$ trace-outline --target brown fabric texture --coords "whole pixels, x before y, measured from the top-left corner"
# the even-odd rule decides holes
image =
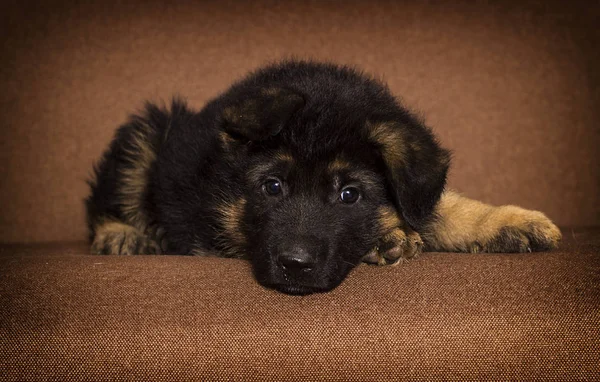
[[[229,259],[174,256],[143,256],[125,257],[88,255],[85,245],[1,246],[0,259],[0,379],[11,381],[40,380],[274,380],[397,380],[401,378],[431,380],[531,380],[597,380],[600,355],[600,229],[590,230],[564,230],[565,244],[556,252],[521,254],[472,254],[430,253],[395,267],[359,266],[341,286],[330,293],[302,297],[290,296],[264,289],[253,280],[249,262]]]
[[[174,93],[183,95],[197,109],[249,70],[283,57],[313,58],[357,66],[388,82],[392,92],[426,117],[444,144],[455,152],[449,185],[473,198],[496,204],[516,204],[545,212],[560,225],[600,225],[600,128],[600,54],[599,1],[524,0],[484,1],[204,1],[200,2],[120,1],[33,1],[4,4],[0,13],[0,159],[2,171],[0,185],[0,242],[31,242],[83,240],[86,236],[82,200],[88,191],[85,181],[92,167],[125,117],[141,107],[145,99],[167,102]]]

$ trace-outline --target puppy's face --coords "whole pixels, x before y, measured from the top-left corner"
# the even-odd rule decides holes
[[[327,291],[337,286],[375,244],[380,229],[377,218],[377,207],[386,201],[385,181],[375,168],[362,161],[344,159],[343,155],[327,158],[302,158],[299,154],[278,149],[266,151],[253,157],[246,178],[246,197],[243,224],[256,277],[262,284],[290,294],[303,294]]]

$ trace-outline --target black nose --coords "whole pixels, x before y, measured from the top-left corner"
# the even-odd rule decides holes
[[[280,253],[277,260],[281,267],[285,269],[294,270],[301,270],[308,271],[315,267],[316,263],[316,259],[313,253],[306,249],[300,246],[296,246],[291,248]]]

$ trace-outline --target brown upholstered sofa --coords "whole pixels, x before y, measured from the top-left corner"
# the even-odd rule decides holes
[[[18,2],[3,6],[0,18],[2,61],[0,68],[0,201],[0,380],[396,380],[400,379],[459,380],[596,380],[600,378],[600,228],[600,144],[599,3],[583,1],[413,2],[371,1],[331,2],[221,1],[196,3],[128,2],[82,3],[78,2]],[[565,228],[562,248],[550,253],[473,255],[432,252],[396,267],[359,266],[340,287],[327,294],[293,297],[262,288],[252,278],[249,264],[240,260],[175,256],[105,257],[88,255],[82,200],[88,191],[84,181],[119,123],[145,99],[160,100],[179,92],[198,108],[237,77],[267,61],[292,55],[354,64],[384,79],[406,104],[420,110],[455,156],[449,186],[492,204],[512,203],[543,211]]]

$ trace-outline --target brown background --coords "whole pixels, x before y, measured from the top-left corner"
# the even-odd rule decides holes
[[[87,4],[20,1],[2,8],[0,19],[1,58],[0,71],[0,242],[79,240],[85,237],[83,199],[87,192],[85,179],[119,124],[145,100],[168,100],[173,93],[184,95],[197,109],[250,69],[285,56],[309,57],[356,65],[388,82],[393,92],[426,117],[426,121],[434,127],[444,145],[454,150],[454,164],[449,185],[469,196],[495,204],[512,203],[544,211],[560,225],[600,225],[600,49],[600,33],[595,23],[600,15],[600,2],[524,1],[502,1],[486,4],[468,1],[408,2],[359,1],[259,2],[225,1],[166,4],[151,1],[145,4],[106,2]]]

